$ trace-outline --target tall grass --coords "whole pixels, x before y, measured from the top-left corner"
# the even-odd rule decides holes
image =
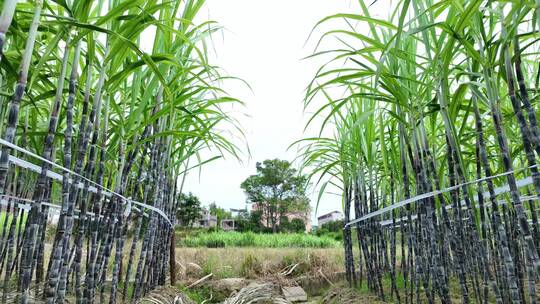
[[[202,233],[195,236],[188,236],[180,241],[180,246],[191,247],[208,247],[212,248],[219,247],[256,247],[279,248],[295,247],[304,248],[329,248],[341,246],[341,243],[329,237],[303,234],[257,234],[250,232],[243,233],[237,232],[212,232],[210,233]]]

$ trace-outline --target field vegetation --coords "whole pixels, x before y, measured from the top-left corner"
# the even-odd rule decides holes
[[[285,248],[289,247],[308,248],[336,248],[341,246],[340,242],[328,236],[322,236],[300,233],[277,233],[273,234],[267,233],[239,232],[228,232],[219,231],[215,232],[202,232],[195,235],[191,234],[178,241],[179,245],[185,247],[206,247],[210,248],[229,247],[249,247],[272,248]]]

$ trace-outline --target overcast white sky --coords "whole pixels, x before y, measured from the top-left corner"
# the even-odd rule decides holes
[[[323,61],[319,60],[300,60],[311,53],[321,33],[313,36],[308,44],[304,45],[314,25],[323,18],[336,13],[351,12],[357,9],[356,1],[340,0],[208,0],[200,15],[201,20],[208,19],[218,21],[225,29],[222,35],[215,35],[214,42],[215,53],[211,58],[213,63],[221,67],[230,75],[241,78],[250,84],[252,92],[239,82],[226,83],[225,88],[230,95],[242,99],[246,104],[245,112],[249,117],[239,116],[246,131],[248,143],[251,151],[251,159],[245,158],[242,164],[232,158],[217,161],[204,167],[201,175],[191,173],[186,182],[185,191],[190,191],[199,196],[205,205],[213,202],[225,208],[245,208],[246,197],[238,185],[250,175],[255,173],[255,162],[271,158],[293,160],[296,155],[296,150],[286,151],[290,144],[302,137],[307,115],[303,113],[303,102],[304,90]],[[329,195],[323,199],[319,208],[319,214],[334,210],[341,210],[341,198]],[[312,195],[312,205],[316,200],[316,195]]]

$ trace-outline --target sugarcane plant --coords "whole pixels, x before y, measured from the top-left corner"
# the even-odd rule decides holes
[[[243,138],[242,130],[231,112],[240,101],[228,95],[219,85],[231,78],[223,76],[219,68],[209,62],[208,45],[210,37],[221,28],[213,21],[195,22],[204,0],[157,1],[121,0],[99,1],[25,1],[7,0],[3,2],[0,18],[0,128],[1,132],[0,183],[3,224],[0,242],[0,270],[2,282],[2,303],[33,302],[62,303],[70,298],[79,303],[135,301],[157,287],[175,283],[174,219],[186,174],[224,155],[239,156],[238,138]]]
[[[318,45],[333,36],[343,45],[337,49],[316,50],[310,57],[331,56],[321,68],[306,89],[305,106],[312,114],[305,129],[315,129],[316,135],[297,141],[305,168],[320,188],[319,198],[337,189],[342,193],[344,212],[345,268],[350,285],[365,284],[382,299],[390,298],[399,303],[450,303],[458,297],[464,303],[537,303],[540,272],[540,230],[537,211],[540,197],[538,106],[540,78],[539,62],[540,34],[538,1],[400,1],[391,5],[387,18],[373,18],[371,6],[382,4],[359,0],[357,12],[336,14],[325,18],[315,25],[314,32],[323,29]],[[327,28],[337,21],[343,21],[343,28]],[[355,218],[347,218],[353,209]]]

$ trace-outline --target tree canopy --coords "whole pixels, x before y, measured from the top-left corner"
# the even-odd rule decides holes
[[[180,194],[179,202],[179,206],[177,210],[176,216],[182,226],[187,226],[192,227],[196,220],[200,218],[202,210],[200,199],[195,195],[191,193],[185,194]]]
[[[306,192],[308,184],[308,178],[304,175],[300,174],[297,169],[293,168],[289,161],[277,159],[272,159],[256,163],[257,173],[248,177],[240,186],[245,192],[249,203],[257,204],[258,208],[263,212],[263,218],[266,222],[267,226],[272,227],[273,232],[276,232],[279,224],[279,219],[289,212],[296,211],[303,211],[309,209],[309,200],[306,196]]]

